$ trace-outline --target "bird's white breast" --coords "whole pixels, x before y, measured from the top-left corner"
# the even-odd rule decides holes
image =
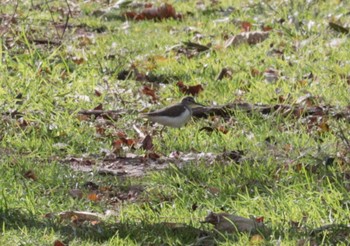
[[[176,128],[180,128],[181,127],[189,121],[191,117],[190,111],[189,110],[185,110],[181,115],[175,117],[163,116],[152,116],[147,118],[149,118],[153,121],[163,125],[172,127]]]

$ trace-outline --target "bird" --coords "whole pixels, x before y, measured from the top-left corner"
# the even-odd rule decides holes
[[[167,126],[175,128],[179,128],[183,126],[191,119],[192,113],[192,108],[197,106],[205,106],[196,102],[192,96],[187,96],[182,99],[180,103],[175,104],[153,112],[147,113],[142,114],[143,117],[153,122],[159,123],[164,126]]]

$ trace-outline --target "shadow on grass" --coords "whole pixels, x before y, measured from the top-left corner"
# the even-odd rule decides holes
[[[109,240],[115,237],[131,240],[137,243],[167,244],[168,243],[175,242],[180,245],[195,243],[200,238],[207,236],[209,233],[206,232],[187,225],[181,226],[175,226],[168,224],[158,223],[160,224],[150,224],[145,222],[137,223],[133,222],[127,223],[101,223],[94,225],[90,223],[82,223],[78,225],[73,223],[68,223],[53,219],[38,218],[38,216],[23,212],[19,210],[0,210],[0,232],[12,230],[17,230],[25,228],[29,233],[33,233],[33,235],[39,235],[48,231],[54,231],[65,244],[74,239],[82,241],[97,242],[101,243]]]

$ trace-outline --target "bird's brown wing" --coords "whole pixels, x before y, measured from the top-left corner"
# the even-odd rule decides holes
[[[160,110],[152,112],[145,114],[145,116],[166,116],[170,117],[173,116],[178,116],[182,114],[186,108],[182,105],[180,104],[176,104],[178,105],[172,105],[174,106],[164,108]]]

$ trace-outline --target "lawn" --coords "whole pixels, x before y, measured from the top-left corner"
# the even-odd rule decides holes
[[[188,0],[116,1],[3,1],[0,11],[0,140],[0,214],[1,230],[0,245],[310,245],[347,245],[350,238],[349,217],[350,161],[350,42],[348,38],[350,29],[350,2],[338,0],[322,1],[288,1]],[[194,109],[192,120],[180,129],[167,127],[161,132],[162,126],[148,122],[140,114],[159,109],[178,102],[188,94],[207,107]]]

